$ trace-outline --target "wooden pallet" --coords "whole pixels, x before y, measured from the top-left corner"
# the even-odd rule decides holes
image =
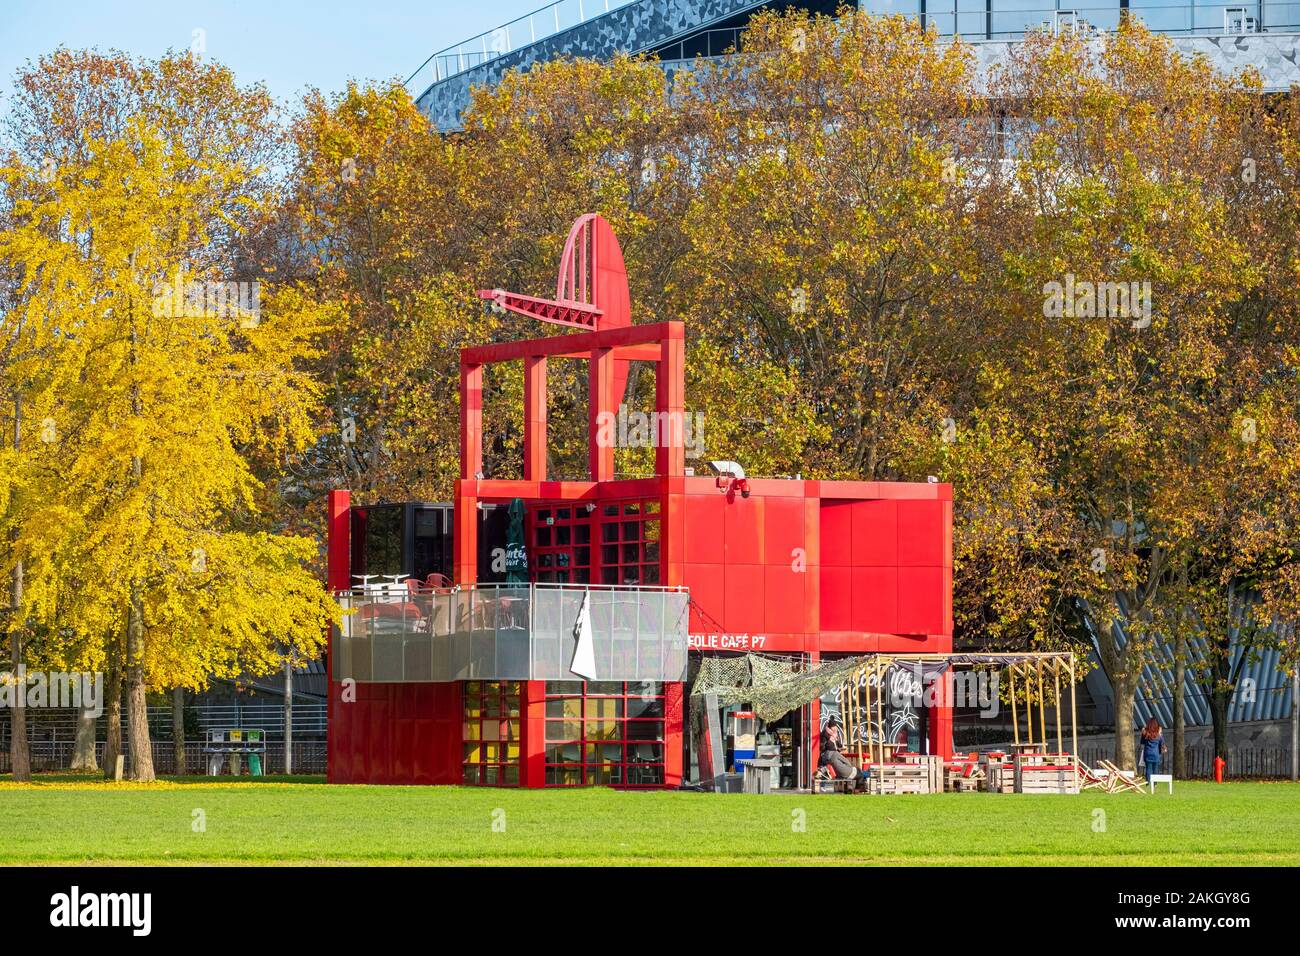
[[[926,764],[876,764],[870,768],[870,792],[886,794],[913,793],[931,793],[931,767]]]
[[[977,765],[967,773],[966,767],[958,768],[948,768],[945,772],[945,789],[952,792],[973,792],[980,789],[986,777],[985,767]]]
[[[1015,778],[1014,769],[1011,764],[989,763],[987,767],[987,773],[985,783],[985,791],[992,793],[1000,793],[1007,794],[1015,792]]]
[[[1015,793],[1026,793],[1079,794],[1079,777],[1073,764],[1040,764],[1027,762],[1024,757],[1017,756],[1014,769]]]

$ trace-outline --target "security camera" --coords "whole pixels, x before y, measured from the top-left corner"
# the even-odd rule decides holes
[[[729,476],[736,479],[745,479],[745,472],[741,465],[734,461],[726,460],[710,461],[711,467],[722,476]]]
[[[715,486],[727,492],[739,491],[743,499],[749,497],[750,491],[743,468],[736,462],[728,460],[710,461],[711,466],[718,474]]]

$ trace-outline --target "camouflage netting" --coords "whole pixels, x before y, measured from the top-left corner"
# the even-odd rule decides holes
[[[872,661],[872,655],[816,663],[805,667],[797,660],[750,653],[738,658],[705,657],[690,692],[692,697],[715,693],[721,704],[750,704],[758,718],[770,723],[831,691],[846,681],[854,672]]]

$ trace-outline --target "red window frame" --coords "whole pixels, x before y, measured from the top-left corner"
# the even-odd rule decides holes
[[[521,705],[522,683],[518,681],[485,681],[463,682],[462,768],[463,782],[468,785],[520,787],[522,759],[522,714]]]
[[[529,510],[529,561],[532,581],[542,583],[555,583],[658,586],[661,582],[660,563],[660,505],[658,499],[638,498],[591,503],[575,502],[538,504]]]
[[[547,681],[546,686],[545,757],[545,786],[552,787],[603,785],[623,789],[647,789],[663,787],[665,742],[664,729],[665,700],[663,682],[605,682]]]

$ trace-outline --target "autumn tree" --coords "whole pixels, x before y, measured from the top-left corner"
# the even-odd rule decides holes
[[[1215,470],[1213,457],[1232,422],[1220,390],[1238,354],[1224,345],[1233,338],[1232,308],[1258,281],[1244,236],[1234,231],[1229,211],[1243,152],[1241,133],[1259,95],[1252,78],[1223,76],[1206,63],[1182,58],[1169,41],[1128,22],[1098,45],[1069,36],[1032,36],[1014,53],[992,86],[1004,106],[1020,214],[1005,217],[1011,239],[1002,270],[1006,314],[1024,326],[1015,351],[998,361],[1009,385],[1004,394],[1046,460],[1064,514],[1075,516],[1072,576],[1063,585],[1093,639],[1115,695],[1117,760],[1134,765],[1133,702],[1142,670],[1162,636],[1176,571],[1198,549],[1193,497],[1176,493]]]
[[[3,336],[22,343],[16,359],[3,367],[4,383],[42,423],[41,440],[17,459],[2,530],[14,543],[2,558],[6,574],[21,561],[25,572],[22,617],[44,635],[41,657],[66,669],[99,669],[115,648],[125,685],[131,776],[145,781],[154,777],[146,714],[146,690],[203,686],[210,677],[277,668],[281,642],[313,656],[337,610],[305,565],[317,552],[313,541],[269,532],[258,507],[267,490],[253,463],[301,452],[315,436],[310,424],[319,391],[303,368],[314,355],[328,317],[290,286],[263,289],[257,276],[237,276],[241,232],[274,200],[264,143],[274,132],[273,105],[261,88],[239,89],[228,71],[184,55],[141,64],[116,56],[60,51],[19,76],[10,155],[0,174],[13,209],[0,239],[0,263],[18,275],[12,306],[5,314]]]

